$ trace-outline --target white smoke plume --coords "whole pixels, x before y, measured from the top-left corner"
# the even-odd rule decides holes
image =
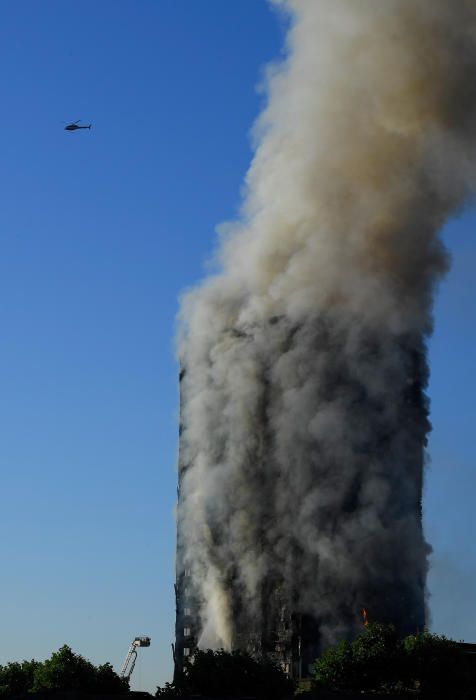
[[[199,611],[202,646],[235,647],[240,631],[263,623],[263,599],[277,585],[296,610],[317,620],[321,646],[355,632],[360,607],[367,607],[371,618],[395,622],[402,631],[422,624],[428,548],[421,527],[422,456],[429,427],[425,389],[427,378],[425,341],[432,329],[432,295],[449,262],[438,235],[444,221],[473,195],[476,172],[476,5],[473,0],[274,0],[289,17],[285,58],[268,71],[267,104],[255,127],[256,150],[248,175],[240,220],[227,226],[219,248],[221,270],[183,298],[179,352],[184,374],[182,381],[181,479],[179,505],[179,565],[187,569]]]

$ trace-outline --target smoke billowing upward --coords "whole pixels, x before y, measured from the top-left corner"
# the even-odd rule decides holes
[[[274,0],[290,17],[285,59],[268,70],[268,102],[255,127],[256,151],[247,178],[241,220],[227,226],[220,247],[221,271],[186,296],[183,303],[180,354],[185,371],[182,384],[181,488],[179,506],[181,565],[189,569],[201,619],[201,646],[234,647],[246,625],[265,624],[263,600],[274,585],[299,613],[313,616],[322,646],[357,629],[359,608],[366,607],[371,618],[396,623],[402,632],[422,624],[428,549],[421,527],[423,452],[428,431],[426,338],[431,331],[432,292],[449,264],[437,233],[449,215],[463,205],[474,189],[476,170],[476,5],[470,0]]]

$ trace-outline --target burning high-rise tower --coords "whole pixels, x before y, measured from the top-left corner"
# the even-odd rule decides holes
[[[286,60],[270,72],[268,105],[256,125],[257,150],[247,178],[247,191],[241,221],[230,227],[221,247],[222,271],[184,298],[180,350],[182,364],[177,567],[177,668],[195,646],[234,648],[272,654],[298,676],[320,649],[340,638],[352,636],[362,626],[361,609],[366,608],[370,619],[394,623],[402,635],[425,625],[424,599],[428,549],[422,532],[421,509],[424,449],[428,431],[426,339],[431,331],[432,291],[447,267],[447,256],[437,234],[443,223],[472,194],[476,169],[476,6],[468,0],[385,0],[274,0],[291,15]]]

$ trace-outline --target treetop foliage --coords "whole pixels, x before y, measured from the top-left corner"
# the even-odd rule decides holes
[[[476,695],[476,660],[463,653],[457,642],[427,631],[401,639],[394,627],[375,623],[369,625],[351,642],[345,640],[325,651],[315,662],[312,690],[298,688],[299,698],[312,697],[318,700],[343,694],[366,693],[365,697],[372,697],[376,693],[435,700],[472,700]],[[231,652],[206,650],[198,650],[180,678],[176,682],[157,689],[156,697],[162,700],[182,700],[198,695],[207,698],[255,698],[259,700],[283,700],[292,696],[295,684],[273,662],[265,658],[257,660],[240,651]]]
[[[294,688],[294,684],[277,665],[267,658],[255,659],[245,652],[239,651],[227,652],[223,650],[214,651],[210,650],[196,650],[193,658],[193,662],[188,664],[181,679],[172,684],[168,684],[163,688],[158,688],[156,697],[166,700],[187,697],[191,695],[201,695],[211,698],[227,698],[250,697],[260,700],[279,700],[292,696]]]
[[[129,688],[128,681],[119,677],[109,663],[96,666],[80,655],[73,652],[70,647],[64,645],[48,659],[43,662],[33,661],[13,662],[0,667],[0,698],[8,698],[34,692],[47,691],[77,691],[93,694],[118,694],[128,692]]]
[[[375,623],[370,625],[351,642],[342,641],[337,645],[328,649],[315,661],[315,687],[343,691],[368,691],[390,693],[406,691],[423,697],[440,698],[469,698],[474,691],[476,675],[459,648],[457,643],[442,636],[432,634],[427,631],[401,639],[397,635],[394,627]]]

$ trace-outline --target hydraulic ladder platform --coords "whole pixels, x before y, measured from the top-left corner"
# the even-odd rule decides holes
[[[130,680],[132,673],[134,669],[137,657],[137,649],[140,647],[150,647],[150,637],[144,636],[139,636],[134,638],[130,646],[124,662],[119,675],[123,678]]]

